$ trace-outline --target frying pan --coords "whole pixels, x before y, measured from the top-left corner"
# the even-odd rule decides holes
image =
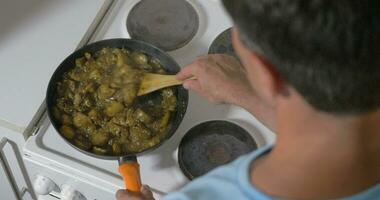
[[[177,108],[171,119],[166,136],[156,145],[140,152],[130,153],[119,156],[100,155],[81,149],[76,146],[69,140],[64,137],[60,131],[60,122],[53,116],[53,108],[56,104],[57,94],[57,83],[61,81],[65,73],[75,67],[75,60],[78,58],[83,57],[86,52],[93,54],[105,47],[116,48],[125,48],[130,50],[144,53],[150,57],[158,59],[165,70],[170,74],[176,74],[180,69],[179,65],[167,54],[158,48],[150,44],[141,41],[130,39],[117,38],[115,39],[103,40],[85,46],[79,49],[66,58],[58,67],[52,76],[48,85],[46,101],[48,115],[52,124],[61,137],[70,145],[77,150],[85,154],[96,158],[110,160],[119,160],[119,171],[123,178],[127,189],[133,192],[140,193],[141,181],[139,169],[139,165],[135,156],[148,152],[157,148],[170,138],[176,131],[182,120],[186,111],[188,102],[188,91],[181,87],[177,87],[175,88],[177,99]],[[138,98],[149,98],[154,99],[160,96],[156,93],[154,93]]]

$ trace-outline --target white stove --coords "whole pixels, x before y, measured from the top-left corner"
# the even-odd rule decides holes
[[[114,195],[117,190],[125,186],[118,172],[118,161],[107,161],[91,157],[81,153],[70,146],[62,139],[51,125],[45,113],[37,133],[29,138],[24,147],[24,153],[25,163],[35,188],[36,192],[40,194],[40,199],[92,199],[103,200],[114,199]],[[147,184],[152,188],[154,195],[158,199],[166,194],[179,188],[190,181],[184,175],[178,166],[176,153],[180,140],[189,129],[202,122],[218,119],[233,122],[246,129],[253,137],[259,147],[269,143],[274,143],[275,135],[266,128],[245,110],[231,105],[217,105],[211,104],[191,91],[186,116],[173,137],[159,148],[138,158],[140,165],[143,184]],[[198,13],[199,19],[199,29],[193,39],[185,46],[169,53],[182,67],[190,63],[198,56],[207,54],[210,45],[217,36],[231,26],[231,21],[225,12],[219,0],[188,0]],[[104,39],[115,38],[130,38],[126,27],[126,21],[129,12],[139,0],[120,0],[115,2],[90,40],[92,42]]]

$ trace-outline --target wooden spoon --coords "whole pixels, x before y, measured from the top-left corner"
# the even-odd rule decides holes
[[[144,95],[163,88],[171,86],[179,85],[183,84],[183,81],[177,80],[175,75],[165,75],[149,73],[145,73],[142,78],[139,90],[137,95],[140,96]],[[196,80],[196,77],[192,77],[188,79]]]

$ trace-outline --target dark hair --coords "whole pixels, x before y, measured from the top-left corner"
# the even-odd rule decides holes
[[[272,64],[285,81],[294,88],[314,107],[319,110],[339,114],[355,114],[372,111],[380,107],[380,2],[375,0],[235,0],[223,0],[227,10],[231,15],[240,32],[240,38],[247,47],[259,54]]]

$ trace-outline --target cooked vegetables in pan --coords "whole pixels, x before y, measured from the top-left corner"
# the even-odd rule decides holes
[[[105,48],[93,54],[85,53],[84,57],[77,59],[74,68],[64,74],[62,80],[58,83],[56,103],[53,109],[53,115],[60,123],[60,133],[79,148],[102,155],[120,155],[140,152],[159,143],[165,136],[173,113],[176,109],[177,103],[175,92],[171,87],[143,97],[137,97],[141,75],[145,72],[166,74],[159,61],[139,52],[132,52],[126,49],[110,48]]]

